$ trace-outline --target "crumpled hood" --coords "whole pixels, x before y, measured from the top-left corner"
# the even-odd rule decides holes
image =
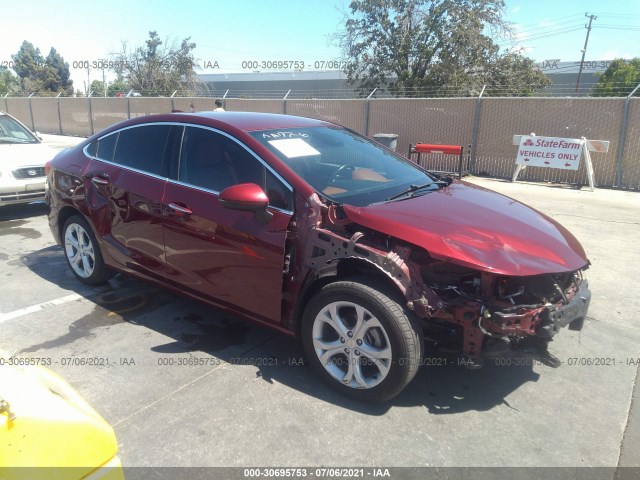
[[[577,270],[589,264],[584,251],[575,237],[557,222],[532,208],[500,194],[465,182],[456,182],[448,187],[410,199],[363,207],[344,206],[345,214],[354,222],[424,248],[435,258],[494,273],[519,276],[563,272]]]
[[[48,161],[54,158],[59,151],[41,143],[37,144],[5,144],[3,142],[0,146],[0,171],[11,171],[21,167],[34,166],[43,166]]]

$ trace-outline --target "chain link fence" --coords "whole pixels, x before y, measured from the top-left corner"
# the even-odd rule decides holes
[[[599,186],[640,190],[640,98],[557,98],[549,97],[527,98],[459,98],[322,100],[318,99],[224,99],[226,110],[292,114],[338,123],[370,137],[378,133],[398,134],[398,151],[407,156],[410,144],[425,143],[462,145],[471,151],[471,173],[509,179],[515,167],[516,147],[512,145],[512,135],[534,133],[541,136],[606,140],[611,141],[608,153],[596,153],[592,155],[596,181]],[[202,97],[180,98],[152,98],[138,97],[116,98],[27,98],[5,97],[0,100],[0,107],[33,129],[43,133],[80,136],[89,136],[119,121],[144,115],[166,113],[176,110],[188,112],[213,110],[215,99]],[[519,176],[520,180],[584,184],[588,182],[583,161],[578,171],[528,167]]]

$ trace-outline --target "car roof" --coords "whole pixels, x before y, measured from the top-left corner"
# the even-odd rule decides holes
[[[174,113],[142,117],[138,117],[139,122],[145,122],[157,120],[164,121],[188,122],[219,127],[221,123],[226,125],[246,132],[285,128],[328,126],[334,124],[320,120],[281,114],[250,112],[218,112],[207,111],[203,112],[194,112]]]

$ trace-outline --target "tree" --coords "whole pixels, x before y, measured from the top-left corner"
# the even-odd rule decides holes
[[[131,50],[124,42],[120,52],[112,54],[114,69],[118,76],[126,81],[130,87],[147,95],[169,95],[177,90],[182,94],[190,94],[195,90],[197,82],[195,71],[196,61],[193,54],[196,44],[190,41],[190,37],[183,39],[179,44],[174,41],[168,43],[162,41],[155,31],[151,31],[144,47],[137,47]]]
[[[640,82],[640,58],[636,57],[627,63],[624,59],[620,58],[613,60],[610,65],[601,77],[592,92],[592,96],[627,96]],[[635,96],[640,96],[640,90],[635,92]]]
[[[105,85],[103,81],[99,80],[96,79],[91,82],[90,87],[90,91],[92,92],[92,96],[95,97],[101,97],[105,96]]]
[[[62,91],[68,94],[72,94],[73,90],[73,83],[70,77],[69,65],[59,53],[52,47],[48,55],[45,60],[45,65],[48,76],[47,80],[43,82],[44,89],[54,92],[58,92]]]
[[[14,64],[13,69],[18,76],[21,89],[23,93],[31,93],[41,90],[42,86],[41,72],[44,66],[44,59],[39,49],[34,47],[31,43],[25,40],[16,54],[11,56]]]
[[[118,79],[108,85],[107,92],[107,96],[111,97],[115,97],[119,93],[126,93],[131,90],[128,84],[122,79]]]
[[[354,84],[363,95],[377,87],[387,89],[397,96],[424,96],[464,94],[491,80],[496,86],[499,82],[507,82],[507,86],[515,88],[530,76],[538,80],[533,63],[524,61],[522,57],[513,53],[502,55],[492,37],[510,34],[509,25],[503,20],[504,0],[353,0],[350,4],[350,14],[347,18],[345,29],[334,36],[347,60],[345,69],[350,83]],[[495,78],[498,63],[516,71],[517,75],[505,75]]]
[[[18,88],[18,82],[16,78],[9,69],[5,66],[0,66],[0,94],[14,93]]]
[[[58,52],[53,47],[45,59],[39,49],[29,42],[25,40],[16,54],[12,56],[14,66],[12,67],[20,79],[19,83],[23,94],[38,92],[43,92],[56,93],[63,92],[71,95],[73,91],[73,85],[70,76],[69,66]]]
[[[477,80],[487,85],[484,96],[532,96],[539,93],[544,87],[551,85],[552,80],[538,68],[536,66],[533,60],[520,54],[521,53],[511,52],[497,57],[495,61],[490,65],[485,75],[479,75]]]

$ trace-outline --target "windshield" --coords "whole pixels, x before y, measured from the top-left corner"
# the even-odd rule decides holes
[[[413,195],[424,194],[439,188],[434,179],[408,161],[386,150],[375,142],[341,127],[317,127],[251,132],[252,136],[268,148],[318,192],[324,196],[337,202],[358,206],[363,206],[402,197],[401,192]]]
[[[19,143],[21,144],[26,143],[38,143],[38,140],[25,128],[19,123],[7,115],[1,114],[0,117],[0,143],[12,143],[10,144]]]

